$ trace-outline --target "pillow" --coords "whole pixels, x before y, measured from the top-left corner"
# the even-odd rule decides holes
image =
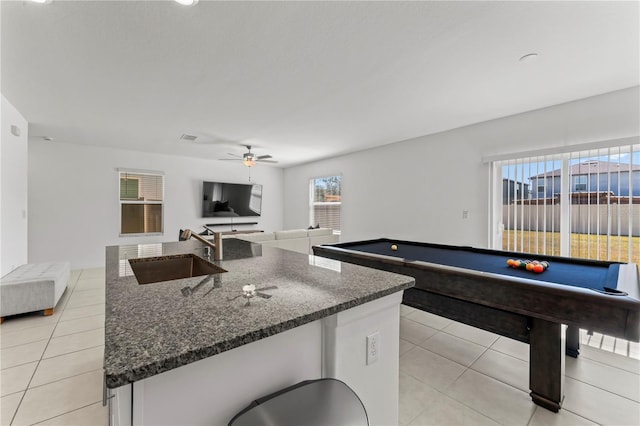
[[[214,203],[214,212],[227,211],[229,211],[229,203],[228,201],[224,201],[224,202],[219,201]]]

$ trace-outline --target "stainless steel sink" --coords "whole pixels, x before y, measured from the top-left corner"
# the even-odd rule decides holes
[[[199,276],[223,273],[228,271],[193,254],[181,254],[177,255],[173,255],[157,257],[129,259],[130,266],[139,284],[146,284],[193,277]]]

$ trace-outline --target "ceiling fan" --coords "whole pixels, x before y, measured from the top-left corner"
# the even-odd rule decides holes
[[[278,163],[274,160],[269,160],[273,157],[270,155],[264,155],[258,156],[251,151],[251,145],[244,145],[248,151],[241,156],[231,153],[227,154],[238,158],[223,158],[219,160],[242,161],[245,166],[250,167],[254,166],[257,162],[268,163]]]

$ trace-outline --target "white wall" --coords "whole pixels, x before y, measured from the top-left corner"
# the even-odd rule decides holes
[[[29,143],[29,243],[28,258],[30,263],[69,260],[73,269],[104,266],[105,246],[170,241],[177,241],[179,229],[189,228],[197,232],[203,231],[202,224],[223,222],[228,223],[228,219],[201,218],[201,187],[203,179],[230,182],[248,182],[249,170],[240,163],[153,154],[32,139]],[[165,175],[165,211],[163,236],[133,237],[119,237],[119,186],[117,168],[124,168],[163,171]],[[261,229],[273,231],[282,228],[282,199],[283,170],[278,168],[258,166],[251,169],[251,181],[263,185],[262,217],[238,218],[235,222],[256,221],[260,223],[252,227],[235,226],[236,229]],[[231,227],[217,227],[216,230],[228,231]]]
[[[482,162],[482,158],[489,155],[512,153],[640,135],[640,89],[636,87],[603,95],[439,133],[360,152],[286,169],[284,177],[285,202],[284,215],[284,228],[308,227],[308,195],[310,178],[338,174],[343,174],[342,234],[341,241],[383,237],[484,247],[488,246],[489,188],[489,165]],[[469,219],[462,219],[463,210],[469,211]]]
[[[0,137],[0,237],[0,276],[4,275],[22,264],[27,263],[27,235],[28,231],[27,216],[27,169],[28,123],[24,118],[3,95],[1,102]],[[11,133],[12,124],[20,130],[20,136],[16,136]]]
[[[489,167],[480,160],[485,156],[640,135],[640,89],[636,87],[591,98],[397,143],[378,148],[294,167],[284,170],[260,166],[252,169],[252,180],[264,185],[263,213],[255,229],[272,230],[308,227],[308,182],[309,178],[342,173],[343,177],[342,241],[385,236],[415,240],[479,246],[486,246],[488,241]],[[202,224],[216,222],[212,219],[200,218],[200,187],[202,179],[247,182],[248,170],[236,163],[162,155],[32,140],[28,152],[28,262],[70,260],[73,268],[102,266],[104,262],[104,246],[144,242],[176,241],[178,229],[188,227],[199,231]],[[166,177],[165,234],[161,237],[119,237],[118,182],[116,171],[118,167],[164,171]],[[24,182],[24,169],[18,154],[5,155],[5,106],[3,98],[2,199],[2,268],[5,273],[5,247],[11,247],[10,256],[25,252],[24,239],[13,235],[14,231],[24,234],[25,221],[14,216],[26,209],[27,201],[10,199],[5,193],[5,170],[12,171],[10,179],[17,182],[11,189],[14,197],[27,192],[14,190]],[[5,235],[5,214],[9,220],[13,213],[14,221]],[[24,263],[24,254],[8,265]],[[462,210],[469,210],[469,219],[462,219]]]

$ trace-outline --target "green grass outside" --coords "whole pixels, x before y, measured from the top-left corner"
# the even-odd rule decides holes
[[[608,238],[602,235],[571,234],[570,241],[570,257],[582,258],[598,260],[608,260],[626,262],[640,263],[640,237],[612,236]],[[560,233],[556,232],[521,231],[505,230],[503,234],[503,250],[529,253],[534,254],[560,255]],[[631,261],[628,255],[628,246],[630,238],[632,246]],[[514,233],[517,240],[514,245]]]

